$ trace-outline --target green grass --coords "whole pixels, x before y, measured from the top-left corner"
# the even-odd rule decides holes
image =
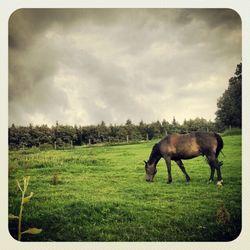
[[[26,176],[30,176],[29,190],[33,191],[34,195],[30,204],[24,207],[23,230],[27,227],[39,227],[43,229],[42,233],[38,235],[23,235],[22,240],[27,241],[229,241],[234,239],[239,235],[241,228],[241,135],[223,137],[225,157],[221,156],[219,160],[223,160],[222,174],[224,181],[224,186],[219,188],[214,184],[207,184],[210,172],[208,165],[202,157],[184,161],[186,169],[191,178],[191,182],[187,184],[184,176],[176,164],[172,162],[172,171],[173,181],[171,185],[166,184],[166,168],[164,160],[159,160],[158,171],[153,183],[146,183],[145,178],[143,159],[147,160],[155,141],[141,144],[113,146],[80,147],[70,150],[56,150],[42,151],[37,150],[9,151],[9,212],[16,214],[19,208],[20,200],[16,180]],[[229,223],[218,223],[217,211],[223,205],[230,215]],[[16,238],[16,221],[10,221],[9,228],[12,235]],[[52,182],[55,175],[59,178],[56,184]]]
[[[225,136],[242,135],[240,134],[242,134],[242,130],[239,128],[231,128],[233,129],[228,129],[224,131],[222,135]]]

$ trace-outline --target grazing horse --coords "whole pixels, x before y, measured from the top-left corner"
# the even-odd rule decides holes
[[[180,168],[184,174],[188,183],[190,178],[186,171],[182,161],[182,159],[190,159],[196,157],[205,155],[210,166],[211,170],[211,174],[209,180],[211,183],[214,179],[214,175],[215,169],[217,172],[217,185],[222,185],[223,182],[221,174],[220,167],[223,163],[218,161],[218,156],[221,151],[223,147],[223,141],[220,135],[216,133],[202,132],[193,132],[195,133],[183,134],[173,134],[169,135],[164,138],[158,143],[154,145],[148,161],[145,161],[146,181],[152,182],[157,171],[156,166],[162,156],[164,158],[167,166],[168,178],[167,184],[172,182],[171,167],[171,160],[174,160]]]

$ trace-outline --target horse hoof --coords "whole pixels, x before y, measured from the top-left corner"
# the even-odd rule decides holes
[[[171,184],[173,182],[171,181],[167,181],[167,184]]]
[[[223,180],[217,182],[217,186],[222,186],[223,184]]]
[[[213,181],[214,180],[209,180],[207,184],[211,184]]]

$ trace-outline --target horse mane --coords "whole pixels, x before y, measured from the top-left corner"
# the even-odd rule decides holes
[[[155,163],[155,165],[156,165],[162,156],[160,152],[159,145],[159,143],[156,143],[153,147],[149,158],[148,163],[151,164]]]

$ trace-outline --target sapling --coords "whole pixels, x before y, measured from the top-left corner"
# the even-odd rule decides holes
[[[29,196],[25,196],[29,182],[30,177],[29,176],[27,177],[23,177],[23,186],[22,188],[18,180],[16,181],[17,183],[17,185],[21,192],[22,193],[21,200],[19,215],[20,216],[12,215],[14,214],[9,214],[9,219],[17,219],[18,221],[18,240],[21,241],[21,238],[23,234],[37,234],[41,233],[42,229],[34,228],[28,228],[27,230],[23,231],[21,231],[24,205],[25,204],[29,202],[33,195],[33,192],[31,192]]]

